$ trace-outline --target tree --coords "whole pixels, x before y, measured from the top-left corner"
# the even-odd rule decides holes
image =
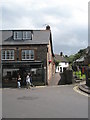
[[[60,61],[56,60],[54,60],[55,66],[57,67],[59,65]]]

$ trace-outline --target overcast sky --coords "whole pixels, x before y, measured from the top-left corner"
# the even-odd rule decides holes
[[[0,0],[0,18],[3,17],[0,20],[0,29],[45,29],[46,24],[47,25],[50,25],[51,27],[53,42],[54,53],[58,53],[58,55],[61,51],[65,54],[64,55],[68,54],[67,55],[75,54],[79,50],[87,47],[88,45],[88,0]]]

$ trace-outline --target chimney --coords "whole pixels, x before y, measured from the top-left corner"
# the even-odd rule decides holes
[[[60,56],[63,56],[63,52],[60,52]]]
[[[46,30],[50,30],[50,26],[48,24],[46,27]]]

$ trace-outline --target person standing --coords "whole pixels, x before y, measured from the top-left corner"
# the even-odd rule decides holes
[[[26,77],[26,81],[27,89],[29,88],[30,89],[31,84],[30,79],[29,72]]]
[[[21,78],[19,74],[17,80],[18,88],[21,88]]]
[[[35,87],[34,86],[32,82],[32,75],[31,72],[29,76],[30,76],[31,87]]]

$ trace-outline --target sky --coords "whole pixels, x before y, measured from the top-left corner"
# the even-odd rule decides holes
[[[41,30],[46,28],[46,25],[50,25],[51,30],[52,34],[53,47],[54,53],[59,54],[61,53],[59,52],[63,52],[64,55],[69,55],[77,53],[80,49],[86,48],[88,45],[88,2],[90,1],[86,0],[0,0],[0,29],[10,29],[8,30],[15,29],[39,29]]]

